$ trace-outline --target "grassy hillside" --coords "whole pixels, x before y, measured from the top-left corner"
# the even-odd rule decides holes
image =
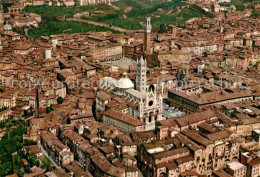
[[[120,8],[120,10],[114,11],[111,13],[102,14],[98,13],[92,13],[90,17],[84,18],[86,19],[101,22],[103,22],[121,27],[128,29],[138,29],[142,28],[140,24],[144,19],[145,16],[152,16],[152,24],[154,28],[158,28],[162,24],[182,24],[184,21],[194,17],[200,17],[201,15],[195,11],[191,9],[185,8],[185,3],[180,0],[176,0],[169,2],[162,1],[158,0],[159,1],[139,0],[122,0],[114,3],[114,5]],[[183,17],[183,20],[177,20],[177,17]]]
[[[38,28],[33,28],[35,27],[29,29],[28,33],[31,38],[38,38],[41,36],[45,36],[64,33],[75,33],[93,31],[111,31],[115,33],[117,33],[118,32],[104,27],[101,27],[82,23],[70,21],[61,21],[57,20],[57,17],[60,16],[72,17],[74,14],[86,11],[94,11],[98,9],[101,10],[107,11],[111,11],[112,9],[113,8],[103,5],[99,5],[101,6],[95,6],[73,7],[61,7],[39,6],[28,6],[23,10],[26,12],[32,13],[36,13],[42,16],[42,21],[39,26]]]
[[[90,13],[90,17],[83,17],[86,19],[95,21],[100,22],[104,22],[113,25],[128,29],[141,29],[142,27],[140,24],[144,19],[145,16],[151,16],[153,28],[159,28],[161,24],[181,24],[185,21],[191,18],[196,17],[200,17],[201,15],[195,11],[184,6],[187,5],[180,0],[169,1],[155,0],[121,0],[114,3],[113,5],[117,7],[116,10],[112,7],[104,5],[93,6],[77,7],[60,7],[38,6],[29,6],[24,9],[24,11],[32,13],[36,13],[42,16],[42,22],[38,28],[33,28],[29,30],[29,36],[33,38],[37,38],[43,35],[48,35],[64,33],[69,33],[95,31],[108,31],[117,32],[107,28],[90,25],[83,23],[74,22],[70,21],[58,21],[56,18],[60,16],[72,17],[74,14],[86,11]]]

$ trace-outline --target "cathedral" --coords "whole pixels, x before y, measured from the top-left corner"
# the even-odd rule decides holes
[[[100,90],[103,90],[113,96],[122,98],[127,104],[127,111],[123,112],[145,123],[144,131],[149,131],[155,129],[155,120],[162,120],[163,99],[161,95],[157,95],[155,86],[157,85],[147,86],[146,71],[147,73],[147,62],[142,56],[141,59],[137,61],[137,67],[136,82],[135,84],[128,78],[126,73],[124,73],[122,78],[118,80],[110,77],[105,77],[100,80]],[[106,100],[102,99],[97,99],[97,109],[103,111],[106,109],[105,106],[106,102],[101,102]]]

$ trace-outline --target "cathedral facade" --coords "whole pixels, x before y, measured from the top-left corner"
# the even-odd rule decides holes
[[[157,95],[156,90],[156,86],[152,88],[146,84],[147,61],[142,57],[138,62],[137,60],[137,65],[136,84],[133,84],[131,80],[124,73],[122,78],[118,80],[110,77],[106,77],[100,80],[100,90],[104,90],[108,91],[110,95],[118,96],[124,100],[128,108],[127,114],[145,123],[144,130],[145,131],[155,130],[155,120],[162,120],[163,99],[161,95]],[[99,99],[99,105],[97,106],[101,110],[106,108],[100,108],[101,104]]]

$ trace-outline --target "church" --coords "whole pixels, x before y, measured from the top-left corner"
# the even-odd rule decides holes
[[[96,105],[97,110],[103,111],[108,110],[105,105],[112,101],[113,97],[119,98],[124,101],[126,106],[119,111],[131,116],[137,120],[144,123],[143,131],[149,131],[155,129],[155,122],[158,120],[162,120],[163,99],[162,95],[157,95],[156,90],[156,85],[147,86],[147,80],[146,76],[147,68],[147,61],[142,56],[141,59],[137,61],[137,71],[135,84],[128,78],[126,73],[123,73],[123,77],[118,80],[114,78],[110,77],[105,77],[100,80],[100,85],[99,90],[101,91],[97,94]]]

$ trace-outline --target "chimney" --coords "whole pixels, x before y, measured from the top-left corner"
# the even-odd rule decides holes
[[[51,59],[52,57],[52,51],[50,49],[46,49],[45,52],[45,59]]]

